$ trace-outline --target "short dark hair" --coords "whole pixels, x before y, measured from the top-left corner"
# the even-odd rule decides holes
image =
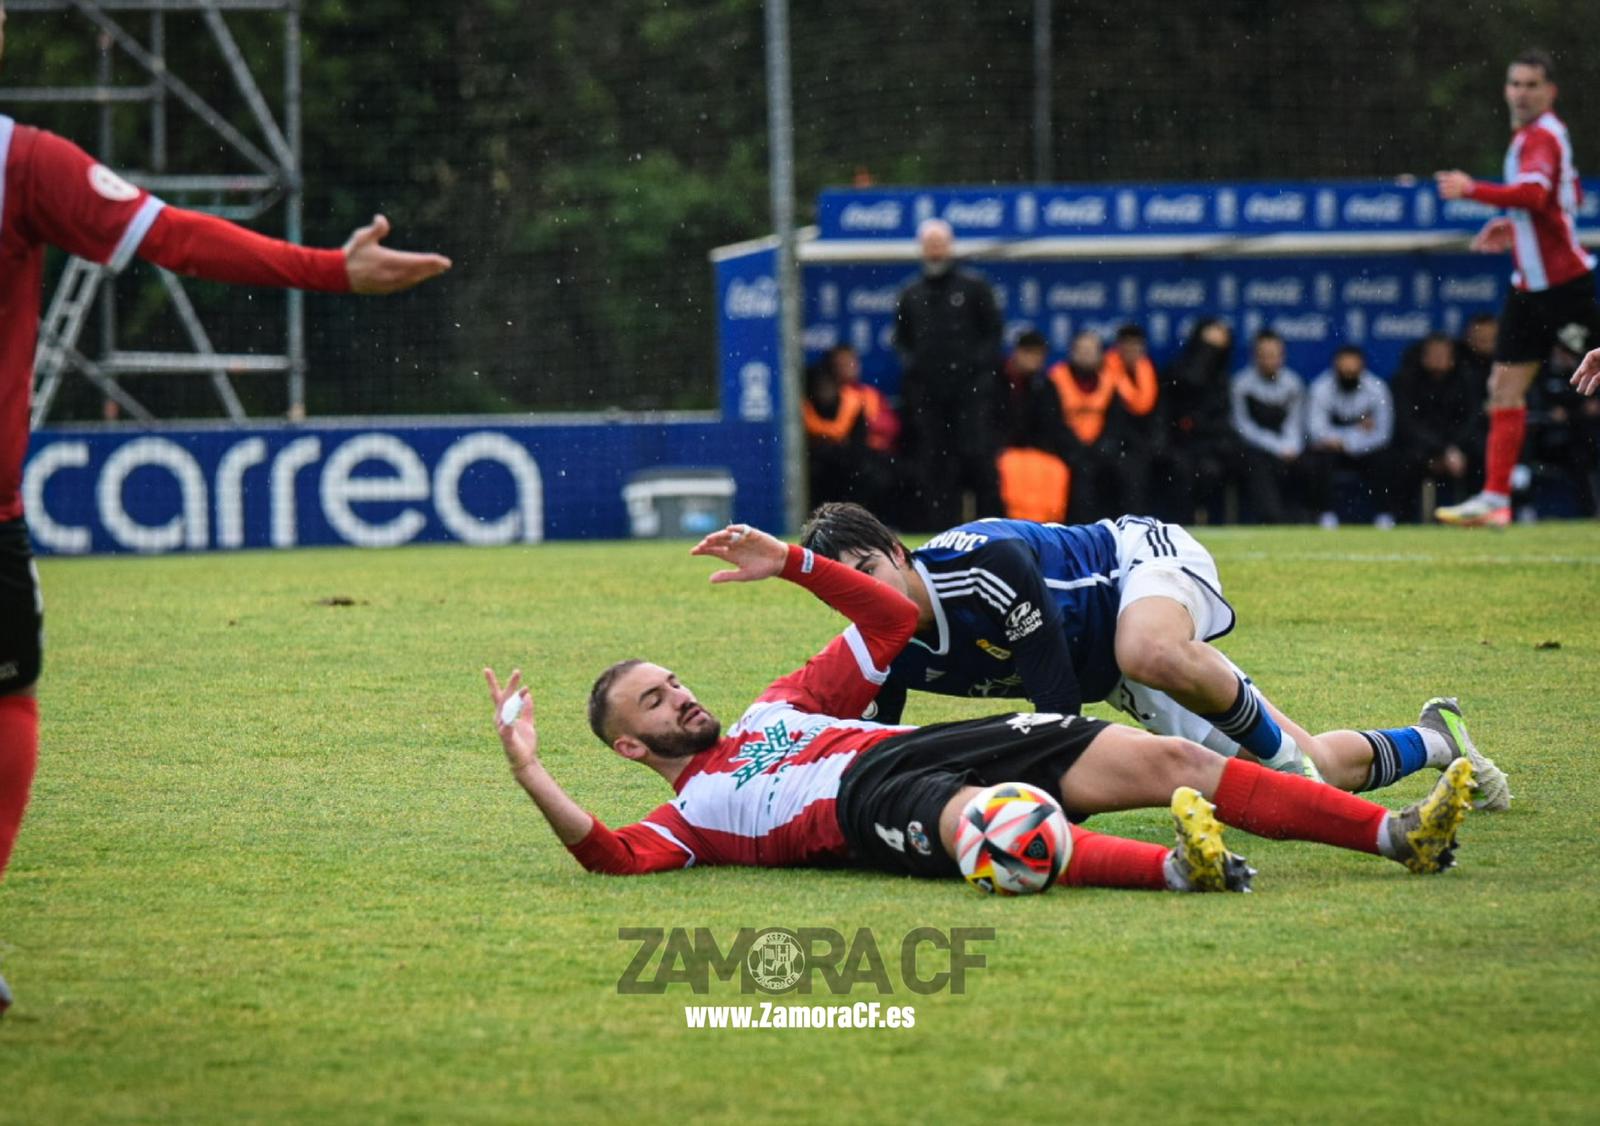
[[[611,713],[610,691],[618,677],[645,662],[639,658],[629,658],[611,665],[601,673],[592,686],[588,704],[588,720],[591,731],[604,743],[611,745],[612,740],[608,733]]]
[[[1364,350],[1360,347],[1354,344],[1346,343],[1337,348],[1333,354],[1333,357],[1336,361],[1338,357],[1346,355],[1354,355],[1364,364],[1366,359]]]
[[[838,343],[823,352],[822,361],[832,368],[844,354],[855,354],[856,350],[850,343]]]
[[[1275,341],[1281,344],[1283,340],[1282,336],[1277,332],[1270,328],[1262,328],[1255,335],[1253,339],[1253,344],[1259,344],[1265,341]]]
[[[800,545],[829,559],[838,560],[847,550],[862,553],[880,551],[893,560],[896,547],[905,552],[904,546],[889,528],[862,506],[849,502],[830,502],[817,506],[801,529]]]
[[[1496,323],[1498,320],[1498,316],[1495,312],[1487,311],[1481,311],[1470,316],[1465,324],[1470,328],[1481,324],[1490,323]]]
[[[1554,83],[1555,79],[1555,72],[1553,58],[1549,52],[1543,49],[1530,47],[1522,51],[1513,58],[1510,65],[1522,65],[1540,68],[1543,72],[1545,81]]]
[[[1014,345],[1014,349],[1033,349],[1045,351],[1049,350],[1048,340],[1043,334],[1036,330],[1028,330],[1019,336]]]
[[[1124,340],[1135,339],[1141,341],[1146,341],[1147,337],[1144,329],[1135,323],[1125,323],[1116,330],[1115,339],[1118,343]]]

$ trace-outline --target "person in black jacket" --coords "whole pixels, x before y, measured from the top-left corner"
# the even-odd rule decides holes
[[[963,519],[964,493],[972,492],[978,516],[999,515],[1000,507],[994,461],[998,444],[994,433],[992,383],[1001,343],[1002,322],[994,296],[986,281],[954,265],[952,228],[942,220],[930,219],[921,224],[918,235],[923,259],[923,275],[905,287],[898,299],[894,342],[903,362],[902,395],[918,512],[912,516],[924,530],[942,527]]]
[[[998,424],[996,430],[1002,447],[1039,449],[1064,459],[1070,443],[1059,396],[1046,371],[1049,346],[1045,336],[1031,329],[1019,336],[1010,356],[1000,365],[995,416]]]
[[[1155,514],[1168,521],[1193,522],[1201,511],[1212,521],[1222,519],[1224,489],[1234,478],[1239,457],[1237,437],[1231,425],[1229,391],[1234,340],[1229,324],[1212,316],[1199,321],[1165,374],[1160,398],[1165,424],[1163,437],[1154,454]]]
[[[1070,477],[1066,458],[1074,442],[1064,419],[1059,395],[1046,370],[1049,347],[1045,336],[1031,329],[1018,338],[1011,354],[1000,367],[994,384],[996,429],[1000,446],[998,461],[1003,516],[1056,522],[1066,518]]]
[[[1473,377],[1461,367],[1455,342],[1441,332],[1423,338],[1415,349],[1408,349],[1392,381],[1395,406],[1394,458],[1396,515],[1403,520],[1418,520],[1421,483],[1431,479],[1436,483],[1439,503],[1454,503],[1469,496],[1481,470],[1473,455],[1480,447],[1481,387],[1473,387]]]

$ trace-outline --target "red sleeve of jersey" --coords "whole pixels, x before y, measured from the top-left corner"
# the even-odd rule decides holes
[[[307,248],[262,235],[213,216],[168,206],[161,212],[139,249],[140,256],[173,272],[231,284],[296,288],[327,292],[348,293],[350,288],[343,250]]]
[[[682,822],[668,803],[638,822],[613,831],[596,817],[590,832],[578,843],[567,847],[587,871],[613,875],[643,874],[690,867],[698,858],[681,839]],[[679,825],[678,833],[661,823],[669,820]]]
[[[1527,181],[1508,185],[1476,182],[1468,198],[1494,206],[1533,210],[1541,208],[1550,194],[1549,189],[1535,182]]]
[[[145,192],[121,179],[73,143],[48,131],[36,130],[24,181],[24,221],[37,239],[80,257],[102,264],[111,262],[142,208],[162,206]]]
[[[806,711],[824,715],[857,716],[873,700],[887,676],[887,668],[915,632],[918,615],[915,604],[903,594],[856,570],[792,545],[781,576],[805,588],[850,619],[854,624],[799,670],[772,683],[761,699],[783,698]]]
[[[1476,183],[1469,198],[1496,206],[1533,210],[1543,207],[1554,192],[1561,173],[1562,155],[1559,143],[1551,133],[1542,128],[1534,128],[1524,137],[1519,155],[1517,180],[1510,184]]]

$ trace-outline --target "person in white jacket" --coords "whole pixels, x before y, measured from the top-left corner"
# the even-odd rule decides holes
[[[1386,382],[1367,369],[1363,350],[1350,344],[1335,351],[1331,367],[1314,381],[1309,392],[1306,418],[1308,447],[1306,467],[1315,507],[1321,511],[1321,523],[1326,527],[1338,526],[1336,487],[1340,478],[1354,476],[1380,527],[1394,526],[1390,481],[1393,476],[1391,450],[1394,428],[1393,398]]]
[[[1235,374],[1230,389],[1232,424],[1241,439],[1242,476],[1251,517],[1260,523],[1284,523],[1301,519],[1302,468],[1305,428],[1305,385],[1299,374],[1285,366],[1285,345],[1278,333],[1266,328],[1254,337],[1252,363]]]

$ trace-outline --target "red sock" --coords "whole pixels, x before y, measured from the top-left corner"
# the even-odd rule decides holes
[[[1378,804],[1304,777],[1275,771],[1238,759],[1229,759],[1212,799],[1220,821],[1263,837],[1311,841],[1376,854],[1378,834],[1390,811]]]
[[[1485,491],[1510,497],[1511,489],[1511,476],[1520,456],[1524,440],[1527,412],[1525,407],[1490,408],[1490,425],[1486,445],[1486,462]]]
[[[1073,850],[1067,867],[1057,881],[1061,885],[1167,890],[1164,864],[1170,849],[1155,844],[1096,833],[1072,824]]]
[[[38,710],[36,697],[21,695],[0,695],[0,876],[4,872],[22,820],[37,762],[38,732]]]

